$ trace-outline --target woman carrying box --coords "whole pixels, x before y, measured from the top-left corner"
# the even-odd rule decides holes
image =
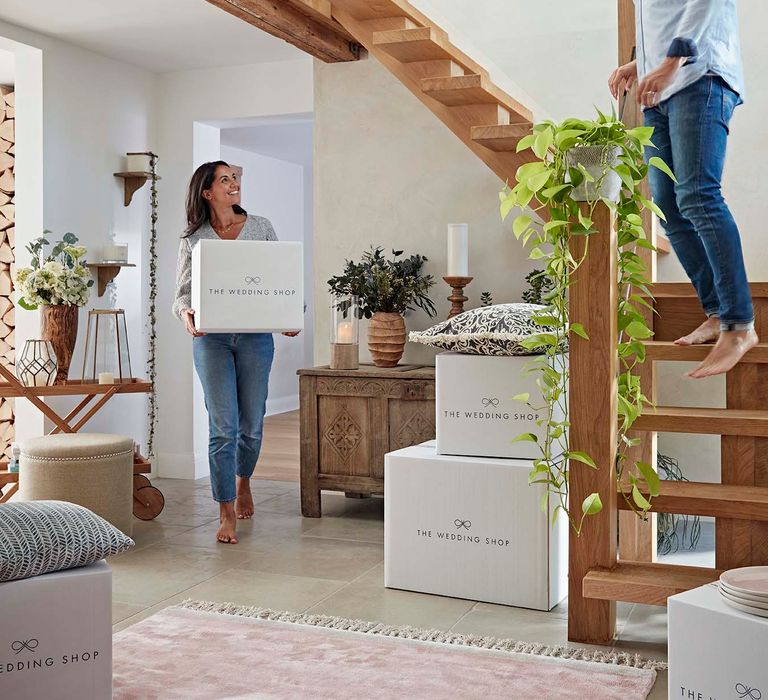
[[[193,355],[195,368],[202,385],[209,417],[209,463],[213,497],[220,505],[220,527],[217,534],[218,542],[236,544],[236,520],[251,518],[255,509],[249,484],[260,452],[269,377],[274,351],[273,335],[266,333],[200,333],[195,327],[195,312],[191,307],[192,249],[200,239],[277,241],[271,222],[265,218],[248,215],[240,205],[240,188],[236,173],[225,161],[216,161],[202,164],[191,177],[186,200],[187,229],[181,239],[178,256],[176,288],[173,313],[184,322],[187,332],[193,336]],[[283,333],[293,338],[297,332]]]

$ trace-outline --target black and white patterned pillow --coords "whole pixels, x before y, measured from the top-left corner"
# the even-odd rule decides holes
[[[503,356],[538,354],[535,349],[531,350],[523,346],[522,342],[531,336],[548,330],[533,321],[531,317],[545,309],[541,305],[521,303],[508,303],[477,308],[465,312],[423,331],[411,332],[409,336],[410,341],[466,354]]]
[[[0,504],[0,582],[10,581],[91,564],[108,556],[118,554],[132,547],[134,542],[111,524],[86,508],[72,503],[59,501],[31,501],[5,504]]]

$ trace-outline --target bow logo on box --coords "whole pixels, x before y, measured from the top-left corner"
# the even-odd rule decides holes
[[[257,276],[250,276],[246,275],[245,280],[246,284],[250,285],[251,284],[259,285],[262,281],[261,277]]]
[[[499,398],[483,398],[482,403],[483,407],[491,407],[495,408],[499,406]]]
[[[738,694],[740,699],[747,698],[750,700],[761,700],[762,694],[760,690],[756,688],[751,688],[746,685],[738,682],[735,686],[735,689]]]
[[[39,644],[38,640],[33,638],[28,640],[22,641],[15,641],[11,643],[11,648],[17,655],[23,651],[26,650],[31,652],[35,650]]]
[[[455,519],[454,523],[457,529],[465,528],[465,529],[469,530],[470,529],[472,525],[471,521],[467,520]]]

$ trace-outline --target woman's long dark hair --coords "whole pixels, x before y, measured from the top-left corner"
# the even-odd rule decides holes
[[[203,225],[210,222],[210,207],[203,195],[204,191],[212,187],[216,171],[219,166],[231,167],[225,161],[219,160],[205,163],[198,167],[191,178],[186,197],[186,209],[187,227],[183,237],[187,237],[194,233]],[[233,210],[236,214],[247,215],[246,211],[238,205],[234,205]]]

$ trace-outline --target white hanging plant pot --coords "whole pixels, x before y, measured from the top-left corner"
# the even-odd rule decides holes
[[[620,176],[613,170],[618,163],[621,150],[620,146],[592,145],[574,147],[568,150],[566,154],[568,166],[578,168],[580,164],[584,169],[595,180],[591,182],[585,178],[581,184],[573,188],[571,195],[572,199],[579,202],[592,201],[602,198],[606,198],[614,202],[618,200],[622,184]]]

